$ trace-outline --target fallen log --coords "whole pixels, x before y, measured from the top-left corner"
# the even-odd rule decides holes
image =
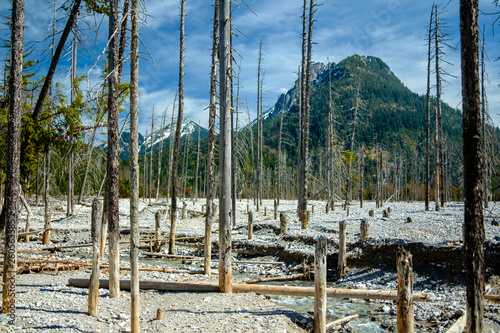
[[[252,284],[264,282],[269,282],[274,281],[272,282],[281,281],[299,280],[306,277],[306,274],[301,273],[299,274],[288,275],[282,276],[278,276],[263,278],[258,279],[254,279],[243,281],[243,283],[250,284]]]
[[[194,261],[201,260],[205,259],[202,257],[193,256],[179,255],[165,254],[161,253],[149,252],[144,252],[144,256],[145,255],[149,257],[156,257],[169,259],[176,260],[187,260]]]
[[[464,314],[445,332],[448,333],[461,333],[463,332],[466,325],[466,315]]]
[[[258,294],[279,295],[314,297],[314,287],[301,287],[285,286],[263,285],[252,285],[239,283],[237,284],[232,284],[232,291],[235,293],[241,293],[254,292]],[[219,292],[219,288],[218,283],[171,282],[157,281],[140,281],[140,289],[144,290],[148,289],[164,291],[189,291],[212,292]],[[341,289],[331,288],[327,288],[327,297],[340,298],[374,299],[391,300],[397,300],[397,291],[371,290]],[[68,286],[88,288],[89,284],[89,279],[68,279]],[[427,301],[429,297],[426,293],[413,293],[414,301],[422,302]],[[130,280],[120,280],[120,290],[130,290]],[[100,280],[100,287],[105,289],[109,287],[109,280]]]
[[[348,316],[347,317],[333,321],[333,322],[326,324],[326,327],[325,325],[326,331],[327,331],[334,328],[334,327],[342,325],[351,321],[356,318],[360,317],[359,316],[358,314],[354,315]]]
[[[500,304],[500,295],[485,295],[484,298],[489,301],[492,302]]]
[[[284,262],[274,262],[256,261],[241,261],[233,260],[232,263],[235,264],[252,264],[269,265],[284,265]]]

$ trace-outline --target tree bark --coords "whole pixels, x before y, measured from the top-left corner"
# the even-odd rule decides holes
[[[131,5],[131,36],[130,89],[130,169],[130,183],[131,187],[130,208],[130,254],[131,276],[131,332],[136,333],[140,332],[140,322],[139,318],[140,308],[139,285],[139,258],[138,260],[140,235],[139,228],[139,177],[140,171],[138,157],[139,153],[138,144],[139,110],[139,88],[138,84],[139,66],[139,52],[138,48],[139,38],[139,0],[132,0]]]
[[[20,152],[21,130],[22,90],[22,81],[24,26],[24,0],[15,0],[12,2],[11,49],[11,63],[9,85],[9,102],[7,148],[7,156],[6,179],[4,212],[5,216],[5,247],[3,269],[3,282],[2,313],[8,314],[8,320],[9,324],[14,325],[16,308],[15,304],[16,296],[17,250],[18,204],[20,189]]]
[[[210,88],[209,124],[208,135],[209,139],[208,142],[207,183],[206,209],[205,230],[204,257],[204,272],[207,276],[211,274],[211,232],[214,216],[214,211],[213,202],[215,194],[215,181],[214,176],[215,160],[214,156],[215,148],[215,120],[216,116],[217,76],[218,48],[219,5],[219,0],[215,0],[214,7],[214,13],[212,37],[213,41]]]
[[[327,286],[327,266],[326,262],[327,258],[327,240],[325,236],[320,236],[316,244],[314,272],[315,293],[314,300],[314,333],[322,333],[326,332],[327,302],[327,292],[326,294]]]
[[[49,198],[50,194],[49,190],[50,184],[50,148],[48,143],[46,143],[45,148],[45,158],[44,181],[45,182],[44,189],[44,232],[42,236],[42,245],[46,245],[50,244],[50,227],[51,221],[50,204],[50,200]]]
[[[100,253],[99,246],[100,232],[101,226],[99,222],[100,214],[101,209],[99,199],[95,198],[92,204],[91,227],[92,248],[93,252],[92,265],[92,272],[90,278],[90,282],[88,296],[88,316],[98,316],[99,312],[98,304],[99,288],[100,262]]]
[[[464,223],[463,227],[466,274],[466,307],[467,323],[466,328],[467,332],[483,332],[484,297],[484,242],[485,236],[483,216],[482,169],[483,165],[481,143],[481,122],[479,76],[478,61],[479,57],[478,34],[478,0],[460,0],[461,61],[462,83],[463,128],[464,188]]]
[[[119,120],[118,99],[118,39],[114,32],[118,30],[118,0],[110,0],[110,7],[109,30],[109,63],[108,68],[109,72],[108,79],[108,149],[107,156],[106,201],[108,221],[109,245],[109,257],[110,267],[109,271],[110,287],[110,298],[120,297],[119,266],[119,204],[118,200],[119,196],[119,183],[118,168],[119,164],[118,149],[119,141],[118,124]]]
[[[431,106],[430,98],[431,82],[431,67],[432,35],[432,28],[434,8],[434,3],[431,12],[430,19],[428,35],[428,48],[427,71],[427,81],[426,104],[426,149],[425,172],[425,210],[429,212],[430,192],[430,128]]]
[[[177,189],[178,167],[178,160],[180,140],[181,130],[183,120],[184,98],[184,55],[185,51],[184,40],[185,14],[185,0],[181,0],[181,11],[180,34],[180,53],[179,60],[180,58],[179,71],[179,94],[178,99],[179,103],[178,108],[178,112],[175,136],[173,152],[172,168],[171,209],[170,215],[171,223],[169,243],[169,254],[175,254],[175,237],[177,217]]]
[[[219,49],[220,59],[219,68],[220,78],[219,82],[220,104],[220,170],[221,178],[219,203],[219,286],[221,291],[225,293],[232,293],[231,246],[231,220],[230,216],[231,204],[231,148],[232,144],[231,139],[231,82],[230,78],[231,74],[231,41],[230,0],[221,0],[219,10],[220,14],[219,21],[220,38]]]

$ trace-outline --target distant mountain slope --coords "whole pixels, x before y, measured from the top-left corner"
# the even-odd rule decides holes
[[[331,82],[331,92],[335,121],[335,130],[338,141],[346,151],[351,149],[351,138],[354,130],[354,151],[362,144],[369,148],[378,145],[390,151],[407,151],[415,149],[422,153],[425,149],[426,103],[425,97],[412,92],[399,80],[385,63],[380,58],[354,55],[345,59],[337,64],[333,63],[329,66],[317,62],[314,67],[316,74],[313,75],[311,100],[310,133],[311,150],[326,146],[327,124],[329,108],[329,87]],[[286,94],[282,94],[271,110],[271,115],[264,122],[264,132],[268,133],[266,143],[274,150],[277,146],[280,114],[284,105],[285,111],[284,132],[289,134],[289,138],[296,140],[298,126],[297,83]],[[461,146],[461,113],[443,103],[443,130],[445,139],[459,147]],[[289,156],[296,156],[296,141],[286,146]]]
[[[188,136],[190,141],[196,141],[198,138],[198,128],[200,132],[200,139],[208,138],[208,131],[194,122],[188,119],[183,119],[181,130],[181,141],[185,141]],[[173,124],[173,131],[171,131],[170,123],[163,128],[156,130],[153,134],[153,151],[157,151],[160,145],[161,139],[163,135],[163,148],[168,147],[170,143],[170,137],[171,133],[175,136],[176,123]],[[123,132],[121,137],[119,146],[120,152],[120,159],[124,160],[129,158],[129,148],[130,132]],[[146,138],[140,132],[138,140],[139,144],[139,154],[145,154],[146,148],[149,153],[151,145],[151,137],[150,133]],[[106,150],[106,143],[101,146]]]

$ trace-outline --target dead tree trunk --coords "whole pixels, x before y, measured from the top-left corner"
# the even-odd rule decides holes
[[[131,332],[136,333],[140,333],[140,323],[139,316],[140,308],[139,285],[139,258],[138,260],[140,235],[139,228],[139,177],[140,171],[138,157],[139,153],[138,144],[139,110],[139,88],[138,84],[139,66],[139,52],[138,48],[139,38],[139,0],[132,0],[131,5],[131,32],[130,95],[130,183],[131,187],[130,202],[130,254],[131,276]]]
[[[231,220],[230,216],[231,202],[231,119],[231,82],[230,78],[231,74],[231,41],[230,0],[220,0],[220,15],[219,19],[220,39],[219,47],[220,61],[219,68],[220,78],[219,82],[220,104],[220,169],[221,179],[219,203],[219,287],[222,292],[227,293],[232,293],[231,244]]]
[[[161,128],[161,135],[159,147],[158,152],[158,159],[157,176],[157,180],[156,191],[155,200],[158,201],[160,192],[160,186],[161,172],[162,162],[163,144],[165,128],[165,124],[166,114],[168,108],[166,108],[164,112],[162,117]]]
[[[106,191],[107,192],[105,205],[107,206],[109,242],[109,259],[110,267],[109,271],[110,289],[110,298],[120,297],[119,270],[119,207],[118,196],[119,185],[118,166],[119,162],[118,155],[119,136],[118,129],[119,122],[118,97],[118,39],[115,33],[119,29],[118,20],[118,0],[111,0],[110,5],[109,32],[109,64],[108,68],[109,72],[108,79],[108,141],[107,164]]]
[[[5,215],[5,246],[3,270],[3,283],[2,312],[9,315],[9,324],[14,324],[16,308],[15,304],[16,296],[17,250],[18,203],[20,190],[20,153],[21,131],[22,89],[22,80],[24,25],[24,0],[15,0],[12,2],[11,49],[11,63],[9,85],[9,102],[7,148],[7,158],[6,179],[4,213]]]
[[[300,101],[299,114],[299,131],[298,164],[297,184],[298,196],[298,201],[297,214],[302,224],[306,224],[306,215],[307,203],[305,195],[305,148],[304,143],[305,111],[305,105],[306,67],[306,62],[307,56],[306,52],[307,48],[307,0],[304,0],[303,5],[303,10],[302,21],[303,25],[302,34],[302,56],[299,79],[299,97]]]
[[[153,152],[154,144],[153,146],[154,134],[154,104],[153,107],[152,111],[151,132],[150,152],[149,175],[149,182],[148,180],[149,187],[149,191],[148,189],[149,195],[149,205],[153,204],[152,203],[152,184],[153,178],[152,180],[153,168]]]
[[[483,216],[482,195],[482,175],[481,122],[479,77],[478,62],[479,53],[478,40],[478,0],[460,0],[460,6],[462,91],[463,125],[464,191],[465,198],[464,203],[464,227],[463,225],[466,274],[466,307],[467,323],[466,328],[467,332],[483,332],[484,295],[484,240],[485,236]]]
[[[50,194],[49,190],[50,186],[50,149],[49,144],[45,144],[45,158],[44,181],[45,182],[44,189],[44,232],[42,236],[42,245],[46,245],[50,244],[50,231],[51,223],[50,200]]]
[[[214,15],[212,36],[213,40],[210,91],[209,121],[208,138],[209,136],[208,147],[207,176],[207,189],[205,229],[204,260],[204,272],[207,276],[211,274],[211,232],[214,216],[213,202],[215,194],[215,174],[214,176],[215,160],[214,156],[215,150],[215,129],[217,86],[217,73],[218,51],[218,35],[219,13],[219,0],[215,0],[214,7]]]
[[[413,270],[412,261],[412,257],[410,253],[405,251],[397,252],[397,271],[398,285],[397,314],[397,331],[403,333],[414,333],[414,320],[413,297],[413,287],[412,276]]]
[[[177,217],[177,189],[178,167],[178,161],[180,141],[181,131],[183,119],[184,99],[184,54],[185,50],[184,41],[185,13],[185,0],[181,0],[181,11],[180,34],[180,57],[179,72],[179,101],[177,121],[173,152],[172,168],[171,209],[170,213],[171,225],[169,243],[169,254],[175,254],[175,237]]]
[[[100,252],[99,248],[100,230],[101,227],[99,222],[100,214],[100,204],[99,199],[95,198],[92,204],[91,227],[92,248],[93,252],[92,265],[92,272],[90,278],[90,282],[88,294],[88,316],[98,316],[99,312],[98,304],[99,288],[100,262]]]
[[[260,205],[262,196],[262,170],[262,139],[261,135],[262,117],[261,90],[262,84],[261,86],[262,56],[262,40],[260,40],[259,49],[258,65],[257,84],[257,159],[256,182],[256,194],[257,206],[256,211],[259,212]]]
[[[425,210],[429,212],[430,192],[430,132],[431,104],[430,100],[431,80],[431,63],[432,55],[431,57],[432,43],[432,34],[434,6],[433,4],[431,12],[428,36],[428,48],[427,71],[427,82],[426,105],[426,149],[425,172]]]

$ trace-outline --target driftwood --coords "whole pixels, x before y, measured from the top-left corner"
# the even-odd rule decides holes
[[[463,332],[466,325],[466,315],[464,314],[445,332],[448,333],[461,333]]]
[[[168,259],[177,260],[197,261],[200,261],[204,259],[203,257],[191,256],[179,255],[175,255],[159,253],[150,252],[146,252],[143,254],[149,257],[156,257]]]
[[[500,295],[484,295],[484,298],[489,301],[492,302],[500,304]]]
[[[240,283],[231,285],[233,293],[241,293],[254,292],[258,294],[279,295],[314,297],[314,287],[303,287],[245,284]],[[175,282],[153,281],[140,281],[140,289],[144,290],[175,291],[219,292],[219,283],[213,283]],[[375,290],[347,289],[327,288],[327,297],[340,298],[374,299],[391,300],[397,300],[397,291]],[[89,284],[89,279],[69,279],[68,284],[70,286],[88,288]],[[426,293],[413,293],[414,301],[418,301],[422,302],[427,301],[429,297]],[[130,290],[130,280],[120,280],[120,290]],[[100,279],[100,287],[105,289],[109,287],[109,280]]]
[[[329,323],[326,325],[326,329],[327,331],[334,328],[334,327],[342,325],[351,321],[354,319],[358,318],[360,316],[357,314],[355,315],[347,316],[347,317],[333,321],[334,322]]]
[[[283,281],[298,280],[306,278],[306,274],[301,273],[299,274],[288,275],[282,276],[277,276],[264,278],[247,280],[242,282],[249,284],[253,284],[263,282],[268,282],[275,281],[273,282],[279,281]]]

